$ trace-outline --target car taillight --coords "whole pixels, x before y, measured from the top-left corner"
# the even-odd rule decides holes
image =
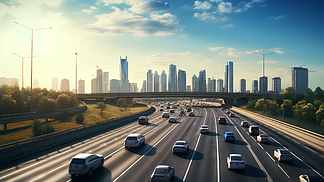
[[[87,167],[87,165],[83,165],[80,167]]]
[[[164,176],[163,179],[167,179],[167,176]]]
[[[136,139],[135,143],[139,142],[137,141]]]
[[[244,162],[241,163],[244,164]]]
[[[186,149],[186,147],[183,147],[183,149]]]
[[[127,140],[124,140],[124,142],[127,142]]]
[[[230,164],[233,164],[233,162],[230,162]]]
[[[73,165],[69,164],[70,167]]]
[[[176,148],[174,145],[173,148]]]
[[[152,175],[151,178],[152,179],[156,178]]]

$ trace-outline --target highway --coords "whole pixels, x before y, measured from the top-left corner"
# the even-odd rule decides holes
[[[168,123],[167,118],[161,118],[162,111],[157,111],[149,116],[149,125],[139,125],[136,121],[121,127],[112,129],[104,133],[82,139],[5,165],[0,166],[0,181],[60,181],[64,182],[71,181],[100,181],[141,182],[150,181],[150,177],[155,167],[160,164],[166,164],[175,167],[175,175],[172,181],[186,181],[190,182],[205,181],[225,182],[230,181],[262,181],[267,182],[297,181],[299,174],[318,175],[323,177],[324,158],[313,153],[288,139],[260,125],[260,133],[265,133],[272,137],[269,144],[259,144],[256,140],[256,136],[248,135],[248,129],[240,126],[241,120],[247,120],[250,125],[256,124],[243,117],[228,117],[223,109],[215,108],[194,108],[195,117],[178,115],[179,109],[175,109],[176,112],[170,115],[177,117],[177,123]],[[104,167],[96,169],[91,176],[78,176],[71,178],[68,172],[69,163],[72,157],[80,153],[91,153],[102,154],[105,158]],[[239,153],[243,156],[246,166],[246,170],[227,170],[226,157],[229,153]],[[138,148],[124,149],[124,138],[131,133],[139,133],[145,136],[145,144]],[[294,157],[293,162],[278,162],[273,155],[273,151],[278,148],[285,148],[290,150]],[[170,151],[174,143],[179,139],[189,141],[189,151],[185,154],[174,154]],[[234,143],[224,141],[223,134],[228,131],[234,132],[236,140]],[[209,134],[200,134],[199,128],[202,124],[209,125]],[[218,123],[218,116],[225,116],[227,121],[226,125]]]

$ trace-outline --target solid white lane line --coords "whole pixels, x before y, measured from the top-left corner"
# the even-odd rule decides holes
[[[150,146],[152,147],[145,152],[147,153],[145,153],[140,157],[133,163],[124,171],[112,181],[114,182],[116,181],[121,177],[129,170],[139,161],[157,145],[167,136],[181,123],[184,118],[178,123],[167,133],[156,143],[152,146]]]
[[[192,162],[195,154],[196,152],[196,150],[198,146],[200,140],[201,134],[201,132],[198,137],[198,139],[195,146],[193,153],[187,168],[184,176],[182,182],[183,182],[185,181],[190,168]],[[205,124],[207,116],[207,111],[206,110],[206,114],[204,122]]]
[[[217,162],[216,160],[217,168],[217,182],[220,182],[220,167],[219,160],[220,162],[219,157],[219,146],[218,139],[219,141],[218,136],[218,132],[217,121],[214,110],[212,109],[215,120],[215,129],[216,135],[215,140],[216,138],[216,150]]]
[[[283,170],[279,164],[278,165],[278,166],[281,170],[286,176],[286,177],[290,179],[290,176]]]
[[[270,157],[273,162],[275,162],[275,161],[267,151],[266,150],[266,154]]]
[[[268,182],[273,182],[273,181],[268,173],[262,164],[253,151],[251,146],[248,142],[243,136],[237,128],[235,128],[241,137],[243,141],[247,144],[247,147],[255,160],[260,168],[263,172],[266,177]],[[227,115],[225,115],[232,124],[234,125],[233,123]]]

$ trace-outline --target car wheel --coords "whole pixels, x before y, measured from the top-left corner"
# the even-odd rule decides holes
[[[88,176],[91,176],[92,174],[92,168],[90,168],[88,174]]]
[[[104,163],[104,160],[102,160],[100,166],[101,167],[103,167]]]

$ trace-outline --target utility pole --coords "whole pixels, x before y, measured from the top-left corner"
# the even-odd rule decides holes
[[[263,54],[256,52],[253,53],[261,55],[263,56],[263,67],[262,65],[263,69],[263,79],[265,76],[265,55],[267,55],[275,53],[276,52],[266,53],[268,54]],[[263,96],[264,100],[265,110],[264,112],[266,113],[266,109],[267,103],[266,105],[265,91],[266,93],[265,88],[266,88],[265,84],[265,80],[263,80],[263,89],[262,87],[263,91]]]

